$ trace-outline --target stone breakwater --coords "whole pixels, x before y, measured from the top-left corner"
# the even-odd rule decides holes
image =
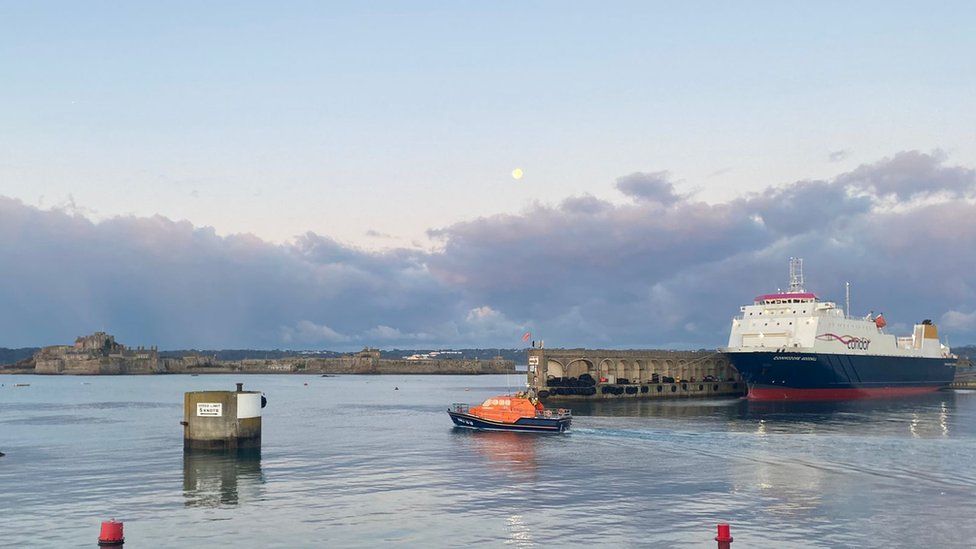
[[[128,348],[116,342],[113,336],[100,332],[89,336],[79,337],[73,345],[44,347],[30,359],[6,366],[0,366],[0,373],[10,373],[52,375],[107,375],[241,373],[267,374],[271,373],[292,374],[442,374],[465,375],[511,373],[515,371],[514,361],[497,357],[491,360],[467,359],[439,359],[413,360],[381,358],[379,350],[367,348],[360,352],[333,358],[288,357],[272,359],[220,360],[210,356],[192,355],[175,358],[160,358],[157,348]]]
[[[664,398],[738,396],[746,394],[746,386],[723,353],[707,351],[629,350],[534,348],[528,351],[528,385],[536,391],[541,398],[552,399],[593,400],[637,398]]]

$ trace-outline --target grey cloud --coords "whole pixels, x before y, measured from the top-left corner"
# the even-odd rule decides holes
[[[410,327],[416,332],[463,316],[464,307],[455,291],[440,284],[428,273],[422,257],[412,252],[366,253],[314,234],[305,234],[290,245],[274,245],[251,235],[219,236],[211,229],[161,218],[118,217],[99,223],[61,211],[43,211],[9,199],[0,199],[0,275],[6,282],[0,290],[0,306],[8,313],[0,316],[1,345],[40,345],[71,340],[77,335],[99,329],[111,330],[124,342],[175,347],[320,347],[324,345],[351,348],[363,341],[361,334],[380,323]]]
[[[954,197],[972,196],[976,187],[976,177],[973,169],[956,166],[945,166],[946,155],[939,151],[929,154],[916,151],[906,151],[872,164],[862,165],[852,171],[837,178],[837,184],[871,193],[878,197],[892,197],[900,201],[905,201],[933,194],[946,193]]]
[[[306,320],[301,320],[294,326],[286,326],[282,328],[282,340],[286,343],[310,344],[327,343],[344,343],[352,340],[349,336],[342,334],[323,324],[319,324]]]
[[[884,311],[894,327],[925,318],[941,319],[955,342],[976,341],[976,282],[972,275],[976,270],[976,205],[950,197],[971,196],[976,180],[972,169],[949,165],[943,155],[909,151],[825,180],[800,181],[722,203],[708,204],[675,193],[661,174],[621,177],[632,201],[618,205],[592,196],[570,197],[555,205],[537,204],[520,215],[499,215],[466,221],[429,232],[441,242],[436,253],[403,248],[377,254],[357,249],[320,234],[306,233],[285,246],[269,243],[251,235],[219,236],[213,229],[162,218],[117,217],[96,224],[75,211],[47,211],[0,197],[0,311],[0,345],[19,346],[62,342],[95,329],[114,331],[123,342],[171,347],[276,347],[352,349],[364,345],[517,346],[524,330],[552,345],[714,347],[724,344],[730,317],[755,295],[785,285],[787,256],[804,256],[810,288],[827,298],[841,297],[844,280],[853,282],[855,312]]]
[[[679,201],[680,197],[675,193],[674,186],[670,179],[670,174],[664,170],[659,172],[647,173],[636,172],[617,179],[616,188],[624,194],[639,201],[655,202],[667,206]]]
[[[365,235],[372,238],[389,239],[395,238],[392,235],[378,231],[374,229],[370,229],[365,232]]]
[[[906,152],[825,181],[802,181],[725,203],[708,205],[683,197],[666,209],[648,201],[586,209],[539,205],[521,217],[503,216],[456,224],[441,231],[445,252],[429,259],[430,270],[448,285],[460,280],[471,299],[491,303],[514,318],[529,319],[541,326],[541,338],[551,328],[565,344],[716,346],[725,341],[728,319],[754,295],[786,285],[786,257],[804,255],[811,288],[836,299],[848,279],[855,287],[855,311],[884,310],[892,320],[910,323],[960,307],[960,301],[976,309],[976,293],[969,279],[976,268],[976,256],[965,243],[976,241],[976,207],[965,201],[944,201],[923,207],[910,202],[917,197],[968,193],[976,181],[971,169],[948,165],[942,155]],[[877,209],[893,200],[905,209]],[[955,341],[976,338],[975,327]]]
[[[840,150],[832,151],[828,153],[828,160],[831,162],[838,162],[844,160],[850,156],[850,151],[845,149]]]

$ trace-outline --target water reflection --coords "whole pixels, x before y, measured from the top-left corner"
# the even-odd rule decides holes
[[[183,487],[186,507],[214,507],[240,504],[259,497],[265,480],[262,472],[260,452],[241,454],[205,452],[185,452],[183,460]]]
[[[709,417],[735,417],[740,409],[746,401],[740,398],[730,398],[666,400],[661,399],[653,400],[598,400],[574,402],[569,406],[575,416],[645,417],[684,418]]]
[[[558,436],[546,434],[493,431],[478,431],[455,428],[453,433],[458,444],[472,450],[482,458],[482,463],[493,469],[517,475],[524,480],[531,480],[535,478],[538,468],[536,454],[539,437]]]
[[[771,433],[830,433],[923,438],[950,437],[953,415],[956,408],[956,395],[950,391],[908,398],[794,402],[777,401],[761,402],[743,400],[736,417],[740,421],[763,422],[765,431]]]
[[[750,431],[761,435],[779,433],[831,433],[864,434],[926,438],[951,436],[957,396],[952,390],[906,398],[852,400],[844,401],[754,401],[743,399],[597,401],[574,403],[573,410],[575,416],[655,418],[674,420],[694,420],[697,426],[719,422],[736,431]]]

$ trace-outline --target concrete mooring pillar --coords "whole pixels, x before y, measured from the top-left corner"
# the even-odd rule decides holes
[[[206,391],[188,392],[184,394],[184,450],[214,450],[218,451],[235,450],[259,450],[261,446],[261,415],[263,400],[260,391],[243,391],[243,383],[237,383],[237,391]]]

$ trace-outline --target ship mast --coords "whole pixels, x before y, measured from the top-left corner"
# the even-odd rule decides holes
[[[845,296],[846,294],[845,317],[847,318],[851,318],[850,291],[850,283],[845,281]]]
[[[803,270],[803,262],[802,258],[798,258],[790,257],[789,261],[790,275],[790,284],[789,291],[792,293],[801,293],[805,291],[804,287]]]

